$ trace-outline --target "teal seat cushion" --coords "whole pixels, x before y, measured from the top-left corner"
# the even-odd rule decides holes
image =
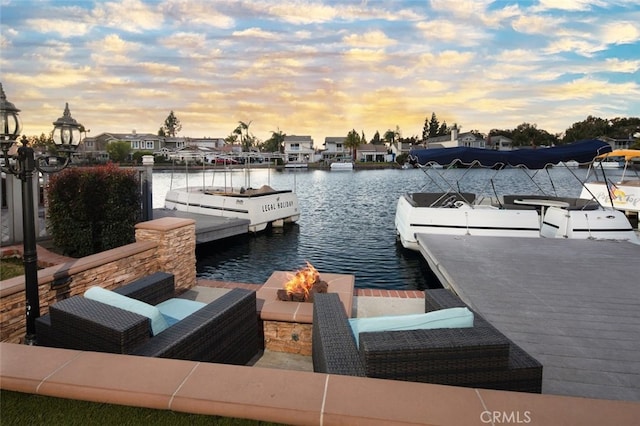
[[[84,297],[90,299],[109,305],[144,316],[150,319],[151,327],[151,333],[155,336],[169,327],[169,325],[161,313],[159,309],[149,304],[143,302],[114,292],[97,286],[94,286],[85,291]]]
[[[205,306],[205,303],[186,299],[176,298],[172,298],[160,303],[156,306],[167,321],[170,326],[192,314]]]
[[[359,334],[365,332],[375,332],[426,329],[449,328],[468,328],[473,327],[474,317],[473,313],[467,307],[449,308],[422,314],[418,314],[357,318],[348,319],[357,344],[359,344]]]

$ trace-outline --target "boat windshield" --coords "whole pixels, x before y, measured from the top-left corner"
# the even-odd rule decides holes
[[[533,150],[508,151],[504,152],[469,148],[449,148],[412,151],[413,159],[424,172],[428,180],[419,191],[461,195],[471,193],[476,195],[474,204],[485,204],[500,205],[505,195],[528,195],[554,197],[575,197],[584,185],[584,180],[579,177],[568,162],[576,162],[588,165],[599,152],[611,150],[610,144],[597,140],[591,140],[560,147],[544,148]],[[454,158],[458,154],[463,158]]]

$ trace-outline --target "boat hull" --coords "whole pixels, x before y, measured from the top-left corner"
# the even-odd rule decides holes
[[[353,163],[349,162],[335,162],[330,165],[330,169],[334,171],[350,171],[354,169],[354,167]]]
[[[417,234],[473,235],[511,237],[591,239],[624,240],[640,244],[640,240],[634,231],[629,221],[623,213],[615,209],[601,207],[594,203],[581,208],[545,207],[559,202],[556,200],[532,199],[526,200],[527,197],[517,196],[521,201],[526,201],[539,206],[546,206],[539,210],[511,204],[509,208],[500,208],[490,205],[471,205],[462,201],[457,201],[448,207],[438,206],[417,206],[409,200],[417,194],[405,194],[398,199],[395,221],[397,236],[403,247],[413,250],[419,250]],[[570,203],[561,203],[568,207]]]
[[[594,197],[602,206],[609,207],[624,211],[640,212],[640,180],[633,180],[629,181],[624,181],[614,184],[609,189],[604,182],[600,181],[585,183],[581,194],[581,198],[590,198]]]
[[[249,220],[249,231],[254,232],[264,231],[269,225],[276,227],[281,226],[285,223],[298,222],[300,215],[300,210],[297,195],[290,190],[280,191],[256,192],[209,187],[205,188],[189,189],[183,188],[170,190],[165,197],[165,208],[197,214],[244,219]]]
[[[416,207],[409,201],[410,195],[406,194],[399,198],[396,210],[395,223],[398,239],[405,248],[413,250],[419,250],[416,234],[421,233],[453,235],[472,235],[518,237],[539,237],[540,221],[536,210],[515,210],[499,209],[489,205],[480,205],[473,208],[461,201],[451,208],[445,207]]]
[[[640,240],[623,212],[610,208],[602,208],[587,210],[571,210],[555,207],[549,207],[545,213],[540,232],[542,237],[552,238],[612,240],[629,241],[640,245]]]

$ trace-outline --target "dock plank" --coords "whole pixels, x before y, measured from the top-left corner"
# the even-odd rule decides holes
[[[636,401],[640,401],[640,261],[640,246],[625,242],[610,241],[437,235],[419,234],[420,251],[444,286],[452,288],[464,301],[543,364],[543,393]]]
[[[242,219],[226,217],[197,214],[167,209],[153,209],[153,218],[170,217],[174,217],[192,219],[196,221],[196,244],[201,244],[239,235],[247,234],[249,231],[249,225],[250,221],[247,219]]]

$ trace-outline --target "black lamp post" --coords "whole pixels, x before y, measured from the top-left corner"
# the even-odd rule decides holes
[[[36,159],[34,149],[28,145],[25,137],[22,138],[22,144],[17,150],[17,155],[13,159],[9,152],[21,131],[21,123],[18,115],[19,111],[11,102],[7,101],[4,91],[0,82],[0,142],[4,161],[3,172],[17,176],[21,180],[23,227],[23,258],[25,274],[26,314],[26,330],[25,343],[32,345],[36,343],[35,320],[40,314],[37,268],[37,254],[35,228],[35,217],[33,180],[34,172],[52,173],[60,171],[68,165],[72,155],[80,141],[80,125],[72,118],[67,103],[63,116],[54,122],[53,139],[58,151],[56,156],[40,156]]]

